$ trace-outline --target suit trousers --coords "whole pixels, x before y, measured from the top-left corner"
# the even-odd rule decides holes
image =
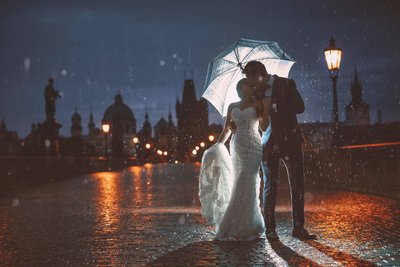
[[[304,227],[304,181],[303,152],[300,145],[289,149],[281,150],[276,147],[272,150],[270,146],[265,146],[263,149],[263,156],[262,165],[264,185],[263,192],[263,203],[265,224],[267,230],[275,230],[276,226],[275,217],[275,213],[277,194],[277,190],[279,182],[279,170],[280,162],[283,161],[287,168],[291,195],[293,226],[295,228],[300,228]]]

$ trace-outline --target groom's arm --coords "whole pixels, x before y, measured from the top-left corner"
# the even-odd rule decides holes
[[[287,88],[287,97],[288,101],[287,103],[289,104],[288,108],[290,108],[292,112],[296,114],[300,114],[304,112],[305,110],[304,102],[300,94],[297,89],[295,82],[291,79],[288,79]]]

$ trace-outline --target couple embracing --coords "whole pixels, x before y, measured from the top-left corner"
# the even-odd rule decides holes
[[[208,149],[203,156],[199,182],[199,196],[202,206],[202,214],[216,226],[216,240],[253,240],[265,237],[270,240],[279,240],[276,230],[275,213],[280,160],[284,163],[287,168],[292,200],[293,230],[291,235],[302,240],[315,239],[316,235],[311,235],[304,227],[304,188],[303,155],[301,146],[302,138],[296,115],[304,112],[304,103],[293,80],[269,75],[264,65],[257,61],[249,61],[243,70],[246,77],[238,82],[236,89],[241,100],[229,106],[224,128],[219,137],[217,144]],[[263,201],[264,217],[261,212],[259,197],[261,179],[259,173],[260,163],[262,168],[264,185],[263,192]],[[232,134],[229,153],[224,144]]]

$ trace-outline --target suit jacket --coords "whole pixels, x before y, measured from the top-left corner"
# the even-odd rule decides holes
[[[272,128],[272,133],[266,145],[266,149],[277,149],[285,151],[285,150],[300,146],[303,140],[300,128],[297,119],[297,114],[300,114],[304,112],[304,102],[297,89],[294,80],[276,76],[273,83],[271,101],[272,105],[272,109],[270,113],[270,121]]]

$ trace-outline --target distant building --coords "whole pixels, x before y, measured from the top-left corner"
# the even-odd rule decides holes
[[[20,150],[20,144],[17,132],[9,131],[6,126],[4,119],[2,119],[0,126],[0,155],[6,155],[18,153]]]
[[[82,137],[85,141],[86,142],[90,144],[92,148],[92,155],[101,156],[105,154],[105,141],[104,134],[100,129],[96,127],[93,116],[92,111],[90,111],[89,117],[88,130],[88,134],[86,135],[82,135]]]
[[[155,139],[159,139],[161,136],[165,135],[168,127],[168,124],[164,117],[162,116],[156,124],[155,123],[154,130],[154,137]]]
[[[197,100],[193,79],[185,79],[184,83],[182,99],[176,101],[177,129],[178,133],[177,156],[178,160],[183,161],[189,161],[193,159],[191,152],[197,144],[203,141],[206,141],[208,137],[208,105],[206,100],[204,99]]]
[[[355,71],[353,80],[351,84],[351,96],[352,98],[349,104],[345,107],[346,111],[346,116],[345,125],[353,126],[370,125],[369,106],[363,99],[362,85],[358,77],[357,69]]]
[[[91,109],[89,117],[88,130],[88,135],[91,136],[96,135],[100,130],[101,129],[97,129],[95,125],[93,117],[92,111]]]
[[[162,151],[164,154],[166,151],[167,155],[161,156],[167,159],[167,161],[171,161],[176,159],[177,150],[178,136],[177,129],[173,122],[171,112],[169,112],[168,121],[165,120],[164,117],[161,117],[154,127],[154,131],[155,135],[154,139],[156,143],[157,149]]]
[[[122,130],[123,134],[136,134],[136,120],[133,112],[130,107],[123,102],[123,98],[121,94],[117,94],[114,99],[114,104],[110,105],[106,110],[103,117],[102,121],[110,124],[111,132],[114,127],[115,120],[118,120]]]
[[[139,131],[138,136],[140,139],[141,140],[146,141],[150,141],[152,138],[152,128],[151,124],[149,120],[149,116],[147,110],[146,111],[145,116],[145,120],[143,124],[142,129]]]
[[[75,111],[71,118],[71,136],[74,137],[80,137],[82,134],[81,115],[77,112],[77,108],[75,108]]]
[[[111,151],[111,155],[114,157],[132,156],[135,155],[135,147],[132,140],[136,135],[136,120],[133,112],[129,106],[124,103],[121,94],[117,94],[114,99],[114,104],[110,105],[106,110],[103,117],[102,122],[110,124],[110,132],[109,134],[111,138],[109,138],[110,142]]]

